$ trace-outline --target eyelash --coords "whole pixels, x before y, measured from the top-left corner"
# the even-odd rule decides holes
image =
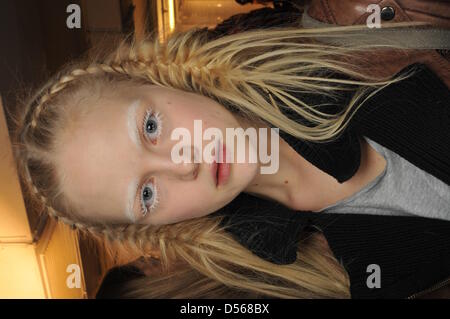
[[[159,203],[159,195],[158,188],[152,179],[151,183],[145,182],[142,186],[140,190],[140,196],[141,212],[142,216],[146,216],[149,212],[153,212],[157,207]],[[145,204],[145,202],[143,198],[143,192],[146,186],[149,186],[147,185],[152,185],[151,190],[152,188],[153,194],[153,202],[149,209]]]
[[[161,135],[162,129],[163,119],[162,121],[163,116],[158,111],[154,112],[152,108],[148,108],[142,122],[142,131],[146,138],[150,140],[153,144],[156,144],[159,137]],[[157,130],[155,134],[156,136],[152,138],[153,137],[148,137],[148,135],[146,131],[146,126],[147,122],[152,115],[156,118],[157,126]]]
[[[157,140],[161,134],[162,126],[162,115],[158,112],[154,112],[152,108],[149,107],[147,110],[142,123],[142,131],[146,138],[149,139],[152,144],[156,144]],[[152,178],[151,183],[147,182],[143,184],[140,190],[140,196],[139,201],[140,199],[141,212],[142,216],[146,216],[149,212],[153,212],[157,207],[159,203],[159,195],[158,188]],[[154,137],[149,137],[146,131],[146,126],[147,122],[151,116],[155,117],[157,125],[157,130]],[[143,198],[143,192],[145,187],[151,185],[150,189],[153,191],[153,202],[148,209]]]

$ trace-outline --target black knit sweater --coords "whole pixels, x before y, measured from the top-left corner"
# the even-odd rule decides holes
[[[225,216],[223,224],[229,226],[228,231],[242,244],[259,256],[277,264],[291,263],[295,260],[298,244],[303,231],[315,229],[323,232],[333,253],[346,269],[350,277],[352,298],[405,298],[450,278],[450,222],[442,220],[421,217],[389,216],[358,214],[334,214],[293,211],[278,203],[258,198],[243,193],[216,214]],[[450,185],[450,93],[444,83],[424,65],[416,64],[408,68],[417,70],[412,77],[387,87],[371,98],[359,109],[342,135],[335,141],[323,144],[300,141],[280,130],[280,135],[303,157],[341,183],[352,177],[358,169],[360,162],[360,147],[358,136],[365,136],[398,154],[419,168]],[[379,265],[381,270],[381,288],[369,288],[366,283],[369,274],[367,267],[372,264]]]

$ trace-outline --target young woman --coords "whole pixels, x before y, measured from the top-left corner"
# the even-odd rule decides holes
[[[141,282],[153,298],[164,287],[178,296],[212,296],[214,291],[244,292],[251,295],[291,298],[408,296],[447,278],[449,261],[450,157],[444,148],[449,138],[448,88],[426,67],[413,66],[392,78],[373,77],[361,71],[358,55],[375,47],[346,47],[316,42],[322,36],[349,36],[343,29],[304,30],[297,28],[256,30],[215,38],[204,28],[173,35],[165,46],[154,37],[139,43],[123,44],[110,55],[69,65],[30,98],[18,123],[15,145],[19,168],[30,196],[51,216],[124,251],[145,255],[157,251],[165,272],[161,277]],[[274,174],[261,174],[262,161],[238,163],[235,158],[218,165],[208,162],[175,164],[172,151],[178,142],[171,134],[178,129],[195,136],[195,120],[201,120],[203,133],[209,128],[217,129],[226,136],[226,128],[279,128],[279,168]],[[274,136],[257,134],[258,139],[266,142],[253,149],[247,146],[246,155],[270,145]],[[222,140],[212,153],[230,152]],[[197,153],[196,145],[186,144],[182,151]],[[190,281],[189,285],[178,286],[180,277]],[[374,268],[382,278],[369,278]],[[425,275],[416,276],[426,267]],[[428,125],[436,125],[428,132]]]

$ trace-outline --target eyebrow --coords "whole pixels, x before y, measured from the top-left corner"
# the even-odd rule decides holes
[[[134,100],[128,108],[127,115],[127,122],[128,134],[132,142],[135,144],[139,151],[142,151],[142,144],[139,135],[139,130],[137,126],[137,110],[140,104],[140,100]],[[138,178],[131,180],[128,186],[127,191],[127,203],[125,209],[125,214],[132,222],[136,222],[136,216],[133,209],[134,203],[137,196],[137,190],[139,182]]]

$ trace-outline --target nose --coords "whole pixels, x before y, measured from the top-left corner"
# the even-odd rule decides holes
[[[173,176],[182,180],[194,180],[197,178],[200,166],[200,163],[195,163],[193,162],[187,163],[182,163],[177,164],[177,163],[172,164],[174,168],[170,170],[170,173],[168,170],[168,174]]]
[[[200,168],[200,163],[195,163],[194,158],[195,150],[192,148],[190,152],[191,153],[191,157],[189,161],[185,161],[178,163],[171,158],[171,154],[160,154],[153,152],[148,152],[144,158],[144,166],[146,171],[165,175],[182,180],[193,180],[197,178]]]

